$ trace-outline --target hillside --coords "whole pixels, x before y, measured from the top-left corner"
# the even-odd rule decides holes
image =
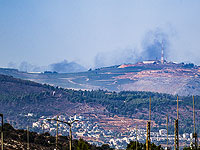
[[[40,123],[41,120],[47,118],[51,118],[57,115],[61,116],[65,116],[64,120],[69,120],[70,116],[80,116],[80,122],[73,129],[75,138],[79,138],[81,137],[90,141],[97,141],[100,143],[108,143],[109,140],[113,138],[124,138],[121,134],[125,134],[135,129],[136,124],[141,128],[145,129],[148,118],[149,99],[150,95],[152,99],[152,131],[156,131],[161,128],[165,128],[166,120],[166,114],[169,114],[169,125],[170,133],[173,133],[174,124],[173,124],[176,117],[176,96],[165,94],[146,92],[122,91],[118,93],[114,92],[100,90],[92,91],[79,91],[68,89],[59,88],[44,84],[40,84],[30,81],[23,80],[4,75],[0,75],[0,113],[3,113],[5,117],[5,121],[17,128],[26,128],[28,124],[33,130],[41,132],[43,127],[38,126],[35,128],[32,123]],[[181,96],[179,99],[180,119],[179,123],[181,125],[179,130],[181,134],[187,132],[192,132],[192,96],[187,97]],[[196,116],[197,130],[199,131],[200,100],[200,96],[195,96],[196,110]],[[89,137],[90,131],[86,131],[90,129],[92,130],[98,128],[97,133],[99,138]],[[84,130],[85,130],[83,135],[78,134]],[[49,130],[50,127],[47,126],[46,130]],[[65,129],[61,127],[60,132]],[[66,136],[66,131],[62,133]],[[108,134],[107,138],[103,137]]]
[[[82,89],[87,89],[92,90],[100,89],[112,91],[121,91],[125,90],[136,91],[147,91],[154,92],[171,94],[176,95],[176,94],[184,96],[191,95],[200,95],[200,67],[193,64],[183,64],[185,63],[177,64],[169,62],[164,64],[150,63],[142,63],[123,65],[101,68],[85,72],[75,73],[55,73],[57,72],[33,73],[19,72],[18,70],[10,69],[6,69],[0,68],[0,74],[11,75],[18,78],[31,80],[40,83],[44,83],[65,88]]]

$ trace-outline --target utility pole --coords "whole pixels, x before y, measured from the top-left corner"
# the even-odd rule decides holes
[[[44,134],[44,124],[43,120],[45,119],[41,119],[41,125],[40,123],[42,130],[42,134]]]
[[[30,150],[29,139],[29,127],[27,125],[27,150]]]
[[[150,96],[149,105],[149,121],[147,123],[147,129],[146,142],[146,150],[151,150],[151,145],[150,141],[151,143],[150,138],[150,133],[151,119],[151,98]]]
[[[80,120],[76,120],[76,119],[72,121],[68,122],[60,120],[58,120],[58,116],[57,115],[57,119],[45,119],[49,121],[52,120],[57,121],[57,125],[58,123],[59,122],[64,123],[68,125],[70,127],[69,134],[69,146],[70,150],[72,150],[72,132],[71,128],[73,123],[77,121],[78,121]],[[58,124],[57,127],[58,129]]]
[[[71,126],[70,124],[69,137],[69,146],[70,150],[72,149],[72,135]]]
[[[196,131],[195,126],[195,108],[194,95],[193,98],[193,114],[194,128],[194,133],[193,133],[194,145],[193,143],[195,150],[197,150],[198,146],[198,140]]]
[[[168,113],[166,116],[167,128],[167,150],[168,150]]]
[[[137,150],[137,141],[138,143],[137,134],[137,123],[136,126],[136,150]]]
[[[58,118],[59,116],[57,114],[57,119],[46,119],[47,121],[51,121],[52,120],[57,121],[56,132],[56,150],[58,150],[58,120],[59,122]]]
[[[56,133],[56,150],[58,150],[58,121],[57,122]],[[57,120],[58,120],[58,115],[57,116]]]
[[[175,136],[174,141],[174,150],[179,150],[179,136],[178,123],[178,118],[179,114],[178,109],[178,95],[177,97],[177,119],[175,121],[175,127],[174,125],[175,129],[175,133],[174,131]]]
[[[4,148],[4,141],[3,137],[4,139],[3,132],[4,131],[3,124],[4,124],[3,121],[3,114],[0,114],[0,116],[2,119],[1,123],[2,122],[1,135],[1,150],[5,149]]]

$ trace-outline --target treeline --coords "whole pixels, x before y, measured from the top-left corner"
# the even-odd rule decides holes
[[[127,149],[125,150],[137,150],[135,149],[140,150],[145,150],[146,148],[146,143],[140,143],[137,141],[132,141],[127,145]],[[155,150],[164,150],[161,146],[161,145],[158,146],[153,143],[150,143],[149,147],[150,145],[150,149]]]
[[[156,110],[158,109],[163,110],[163,108],[168,108],[177,104],[176,99],[177,101],[177,96],[166,94],[159,93],[145,92],[130,91],[112,92],[102,90],[90,91],[82,91],[68,90],[69,89],[65,90],[69,95],[68,99],[72,102],[77,102],[84,103],[82,102],[91,103],[97,103],[102,105],[105,106],[108,111],[115,114],[125,115],[129,115],[133,114],[138,111],[142,108],[149,108],[149,99],[151,96],[151,102],[152,110]],[[179,103],[180,107],[185,106],[192,106],[192,97],[190,96],[186,97],[180,96],[179,99]],[[195,96],[195,105],[196,109],[200,109],[200,96]]]

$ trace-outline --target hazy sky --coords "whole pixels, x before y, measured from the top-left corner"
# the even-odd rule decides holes
[[[96,56],[100,54],[105,55],[108,53],[110,59],[114,59],[111,54],[119,54],[118,59],[125,49],[133,49],[137,52],[143,51],[141,44],[145,36],[149,31],[153,31],[159,28],[169,36],[170,47],[168,59],[176,61],[189,61],[194,62],[200,65],[200,16],[200,0],[0,0],[0,50],[1,54],[0,61],[0,67],[5,67],[10,61],[17,63],[25,61],[35,65],[42,66],[61,61],[65,59],[69,61],[75,61],[87,67],[94,67]]]

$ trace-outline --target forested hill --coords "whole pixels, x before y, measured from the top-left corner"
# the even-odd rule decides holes
[[[38,93],[50,91],[51,90],[47,88],[47,86],[34,82],[26,80],[22,80],[20,79],[14,78],[11,76],[1,75],[0,73],[0,97],[1,101],[12,101],[19,98],[20,97],[31,94],[36,94]]]
[[[0,75],[0,107],[1,113],[5,114],[5,119],[10,123],[16,127],[26,127],[26,123],[30,123],[36,120],[42,116],[50,116],[64,113],[69,115],[73,114],[78,113],[83,115],[88,113],[103,114],[111,117],[115,115],[122,116],[130,118],[136,118],[144,120],[148,119],[149,98],[151,95],[152,105],[152,118],[157,124],[158,128],[165,124],[165,118],[166,114],[169,114],[169,117],[171,129],[174,127],[172,123],[176,117],[176,101],[177,97],[172,95],[156,93],[146,92],[123,91],[119,92],[113,92],[101,90],[89,91],[79,91],[68,89],[59,88],[44,84],[44,85],[29,81],[14,78],[10,76]],[[187,97],[179,97],[180,117],[180,124],[182,128],[180,132],[192,130],[192,96]],[[199,124],[200,100],[200,96],[195,96],[196,111],[196,115],[197,129]],[[29,113],[34,113],[34,119],[27,121],[25,116]]]

